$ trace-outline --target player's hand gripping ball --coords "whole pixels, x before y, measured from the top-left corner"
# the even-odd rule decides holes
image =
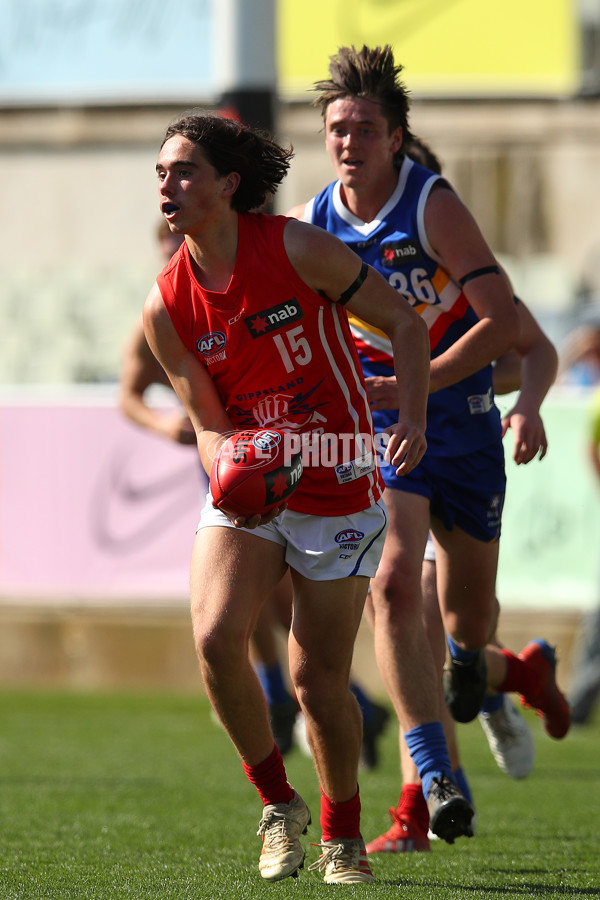
[[[236,432],[222,444],[213,462],[210,477],[210,485],[214,506],[229,515],[239,515],[249,517],[256,514],[264,515],[286,502],[298,486],[303,469],[301,451],[291,452],[291,443],[286,433],[273,429]]]

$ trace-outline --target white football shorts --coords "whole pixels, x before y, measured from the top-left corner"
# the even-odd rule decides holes
[[[375,575],[381,556],[388,525],[388,514],[384,503],[382,499],[370,508],[350,515],[338,516],[317,516],[292,511],[288,509],[269,523],[248,531],[250,533],[285,547],[285,561],[290,567],[309,579],[317,581],[325,581],[358,575],[371,578]],[[226,515],[212,506],[212,496],[209,491],[197,530],[212,526],[235,527]]]
[[[428,534],[427,542],[424,554],[424,561],[430,561],[435,562],[435,547],[431,533],[430,531]]]

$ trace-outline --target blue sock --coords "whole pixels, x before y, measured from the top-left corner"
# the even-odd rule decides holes
[[[350,683],[350,689],[357,701],[361,710],[364,722],[368,721],[373,712],[372,704],[371,702],[360,686],[355,683]]]
[[[254,667],[269,707],[286,702],[290,696],[285,685],[282,673],[281,666],[277,663],[267,666],[261,663],[256,663]]]
[[[487,713],[492,713],[496,712],[502,708],[504,695],[501,693],[496,694],[491,694],[486,697],[481,707],[481,711]]]
[[[473,798],[471,790],[463,769],[459,766],[453,773],[455,783],[461,791],[463,795],[473,807]]]
[[[411,756],[417,768],[422,784],[423,793],[426,800],[434,778],[445,776],[452,778],[452,770],[445,738],[441,722],[430,722],[412,729],[403,735]]]
[[[466,663],[471,662],[477,658],[479,651],[472,651],[466,650],[456,643],[453,640],[448,634],[447,636],[447,641],[452,659],[457,660],[455,661]]]

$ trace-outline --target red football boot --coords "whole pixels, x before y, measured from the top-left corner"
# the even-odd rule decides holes
[[[569,730],[571,722],[571,714],[567,701],[556,684],[556,649],[543,640],[536,640],[529,643],[518,656],[521,661],[538,676],[537,686],[521,696],[521,705],[534,708],[542,719],[546,732],[555,739],[563,739]]]
[[[398,809],[390,808],[389,813],[393,823],[389,830],[366,845],[367,853],[395,853],[426,852],[431,850],[430,844],[427,834],[413,818],[399,813]]]

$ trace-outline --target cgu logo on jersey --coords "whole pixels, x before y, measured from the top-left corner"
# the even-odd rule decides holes
[[[250,333],[253,338],[257,338],[283,327],[304,317],[304,314],[300,305],[296,298],[292,298],[284,303],[277,304],[254,315],[246,317],[244,320]]]
[[[386,242],[381,244],[381,262],[383,266],[392,267],[405,264],[409,262],[415,262],[422,259],[421,251],[417,243],[414,240],[408,239]]]
[[[358,550],[360,542],[364,537],[364,533],[353,529],[347,529],[337,533],[334,539],[339,545],[340,549],[351,550]]]
[[[196,347],[199,353],[208,358],[224,350],[226,342],[226,335],[222,332],[210,332],[199,338],[196,342]]]

